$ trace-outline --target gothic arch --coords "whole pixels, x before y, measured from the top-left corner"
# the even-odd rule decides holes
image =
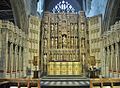
[[[52,8],[52,12],[54,13],[63,12],[68,12],[66,13],[72,12],[76,12],[76,9],[68,2],[64,0],[58,3]]]
[[[64,1],[62,0],[50,0],[46,2],[44,3],[46,3],[45,6],[45,10],[53,12],[52,11],[53,7],[55,7],[55,5],[59,4],[57,3]],[[82,7],[77,0],[63,0],[69,3],[76,11],[77,12],[81,10],[82,8]]]
[[[103,23],[104,26],[102,27],[104,27],[102,32],[107,31],[109,30],[110,26],[114,24],[116,21],[120,20],[120,0],[108,0],[105,12]]]

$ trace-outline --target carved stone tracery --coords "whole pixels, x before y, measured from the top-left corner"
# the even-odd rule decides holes
[[[81,28],[82,27],[78,25],[81,23],[79,23],[80,21],[76,19],[80,19],[81,18],[80,15],[77,15],[73,13],[68,14],[64,13],[56,13],[58,14],[49,13],[49,15],[46,15],[46,12],[45,15],[49,17],[45,17],[43,18],[47,18],[51,20],[46,21],[46,19],[43,20],[43,26],[41,27],[44,27],[44,24],[48,24],[48,25],[47,29],[45,29],[42,30],[42,34],[43,33],[47,30],[47,33],[44,34],[43,37],[46,36],[44,37],[48,40],[42,39],[48,42],[47,43],[43,43],[42,42],[43,46],[48,46],[47,48],[47,52],[49,52],[45,55],[47,55],[48,65],[48,71],[51,65],[52,67],[54,62],[54,66],[57,67],[58,62],[59,63],[63,64],[60,62],[66,63],[66,67],[67,66],[67,64],[69,69],[69,64],[73,64],[72,68],[73,67],[74,69],[74,64],[75,66],[78,62],[79,63],[78,68],[82,68],[81,64],[80,64],[82,60],[80,60],[81,56],[80,49],[81,51],[80,47],[81,49],[81,44],[82,44],[84,49],[85,47],[84,48],[85,44],[85,40],[82,41],[84,42],[81,42],[81,38],[82,38],[79,32],[80,32]],[[77,72],[76,75],[80,75],[81,74],[81,70],[78,70],[78,74]],[[55,73],[51,71],[52,72],[48,72],[48,75],[50,75],[54,73],[55,76]],[[73,73],[70,75],[75,75],[75,73],[69,72],[68,74],[71,73]],[[60,76],[63,73],[59,73]],[[43,51],[45,50],[42,47]],[[44,51],[43,54],[44,56]],[[84,53],[86,53],[85,51]],[[65,73],[67,74],[67,72]],[[85,26],[85,23],[84,24]]]

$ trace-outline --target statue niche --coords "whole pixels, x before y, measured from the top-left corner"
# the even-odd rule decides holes
[[[62,27],[61,28],[62,34],[67,34],[67,32],[66,21],[64,19],[61,24]]]
[[[68,35],[64,34],[62,36],[62,46],[63,48],[67,48],[67,36]]]

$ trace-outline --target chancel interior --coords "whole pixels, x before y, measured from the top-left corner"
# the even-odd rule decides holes
[[[120,88],[119,82],[120,74],[120,34],[119,36],[120,30],[120,0],[105,0],[101,1],[93,0],[16,0],[1,0],[0,3],[0,81],[4,81],[9,80],[9,84],[8,86],[0,84],[0,88],[11,88],[10,86],[18,85],[20,88],[20,85],[24,85],[30,88],[38,84],[38,88],[43,87],[43,88],[50,87],[73,87],[78,88],[76,87],[87,88],[93,88],[99,86],[98,88],[115,88]],[[26,79],[30,79],[27,81],[28,85],[26,85]],[[97,83],[95,79],[100,80]],[[32,81],[35,81],[35,83],[32,84]]]

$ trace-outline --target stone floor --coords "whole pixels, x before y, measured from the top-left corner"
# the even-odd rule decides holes
[[[41,86],[44,88],[45,87],[49,87],[47,86],[52,87],[56,87],[54,88],[58,87],[62,87],[60,86],[65,87],[73,87],[77,88],[78,87],[89,88],[90,83],[90,79],[89,78],[81,77],[43,77],[41,80]]]

